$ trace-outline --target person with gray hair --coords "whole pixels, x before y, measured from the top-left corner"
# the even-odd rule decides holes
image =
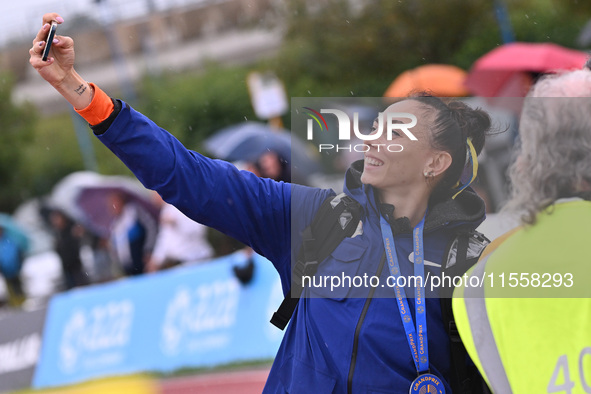
[[[537,82],[526,97],[519,130],[520,140],[517,158],[510,168],[511,197],[502,211],[519,216],[520,225],[492,242],[468,275],[469,279],[454,292],[453,308],[458,330],[468,352],[494,393],[521,393],[544,392],[591,393],[591,276],[589,230],[591,217],[591,70],[586,69],[547,76]]]
[[[504,208],[505,212],[519,212],[523,223],[535,224],[537,214],[561,198],[576,197],[588,197],[591,192],[591,122],[589,100],[584,98],[591,98],[591,70],[578,70],[567,74],[547,76],[534,85],[526,99],[522,115],[520,130],[521,147],[518,158],[510,168],[511,196]]]

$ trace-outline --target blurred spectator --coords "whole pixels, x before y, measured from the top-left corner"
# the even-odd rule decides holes
[[[0,225],[0,272],[4,278],[9,295],[9,306],[18,307],[22,305],[26,298],[22,286],[20,274],[22,266],[24,252],[19,248],[18,244],[8,237],[3,227]]]
[[[161,207],[159,219],[159,228],[155,246],[147,267],[148,272],[169,268],[181,264],[199,262],[213,257],[213,249],[207,240],[207,227],[188,218],[181,212],[173,206],[164,202],[158,194],[154,192],[154,199]]]
[[[95,283],[102,283],[107,282],[115,278],[117,273],[113,270],[113,261],[109,249],[109,240],[97,235],[93,235],[86,241],[90,249],[90,258],[92,266],[92,281]]]
[[[149,259],[155,242],[157,231],[157,223],[148,212],[137,203],[121,192],[115,192],[110,195],[109,201],[109,205],[113,211],[115,218],[111,228],[110,241],[110,247],[115,259],[119,264],[125,275],[138,275],[143,273],[145,264]]]
[[[72,220],[63,212],[59,210],[53,210],[50,215],[50,221],[55,234],[55,251],[60,257],[64,281],[65,290],[73,289],[72,288],[89,284],[88,274],[84,272],[83,266],[80,253],[81,241],[84,232],[83,228]]]
[[[264,178],[269,178],[278,181],[290,182],[291,178],[290,167],[288,161],[278,153],[274,151],[267,151],[259,156],[256,160],[254,164],[255,169],[254,173]]]

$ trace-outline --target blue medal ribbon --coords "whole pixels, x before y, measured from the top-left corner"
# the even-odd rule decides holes
[[[388,222],[381,216],[380,221],[383,240],[386,252],[390,274],[396,281],[395,293],[398,307],[408,342],[418,374],[428,373],[429,369],[429,365],[427,333],[425,300],[423,232],[425,219],[426,214],[413,230],[414,272],[415,278],[420,278],[420,283],[416,283],[415,290],[415,314],[417,322],[416,328],[415,326],[403,288],[398,287],[398,279],[401,275],[400,267],[396,253],[394,238],[391,228]]]

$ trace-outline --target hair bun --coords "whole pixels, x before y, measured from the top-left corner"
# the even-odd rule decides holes
[[[490,130],[492,122],[490,117],[487,112],[479,108],[474,109],[460,101],[453,101],[448,104],[448,106],[461,129],[462,135],[466,138],[472,138],[472,143],[478,154],[480,153],[484,146],[486,133]]]

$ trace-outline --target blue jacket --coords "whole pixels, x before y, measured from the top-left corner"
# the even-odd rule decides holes
[[[261,179],[248,172],[237,170],[232,164],[207,158],[186,148],[170,134],[124,103],[117,102],[116,110],[108,120],[93,128],[99,139],[124,162],[147,188],[157,190],[166,201],[174,205],[194,220],[217,229],[253,247],[255,251],[269,259],[278,270],[285,293],[290,288],[291,264],[299,247],[300,231],[310,223],[320,205],[333,191]],[[368,298],[370,288],[339,288],[332,292],[328,286],[306,289],[288,326],[265,387],[265,392],[274,393],[393,393],[406,393],[417,375],[392,288],[378,288],[372,298]],[[372,188],[360,183],[361,167],[353,166],[346,175],[345,191],[363,205],[363,233],[353,238],[345,239],[321,265],[317,275],[378,275],[384,284],[389,273],[387,266],[379,270],[384,248],[379,223],[379,214],[388,208],[377,205]],[[456,200],[449,200],[431,207],[425,223],[424,239],[425,253],[426,271],[437,276],[448,245],[458,227],[475,228],[484,218],[484,206],[480,198],[468,191],[460,194]],[[449,339],[441,320],[440,299],[429,297],[426,301],[429,351],[431,372],[441,377],[446,383],[447,393],[451,392],[446,380],[450,373]],[[408,260],[412,250],[411,229],[405,217],[393,223],[397,254],[403,275],[412,275],[412,263]],[[414,300],[408,299],[414,319]],[[409,286],[407,291],[410,297],[414,294]]]

